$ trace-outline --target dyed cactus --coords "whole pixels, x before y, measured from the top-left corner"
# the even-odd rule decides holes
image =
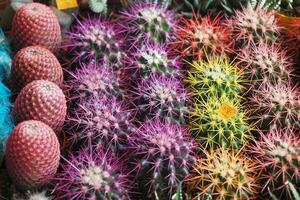
[[[145,41],[159,43],[165,43],[173,40],[173,33],[175,26],[177,22],[173,11],[169,10],[161,5],[153,3],[138,2],[133,4],[126,10],[121,13],[121,22],[120,24],[123,28],[123,32],[127,34],[130,42],[131,40],[130,46],[142,43]]]
[[[105,14],[107,11],[107,0],[88,0],[88,5],[91,11],[95,13],[101,13]]]
[[[267,196],[269,190],[274,194],[280,199],[292,200],[292,193],[289,186],[285,183],[288,181],[293,184],[296,188],[296,190],[300,191],[300,143],[299,132],[288,129],[285,130],[278,130],[272,131],[267,134],[261,133],[260,140],[256,140],[254,144],[250,146],[249,151],[254,157],[256,159],[257,167],[259,171],[259,178],[262,186],[261,195],[263,196]]]
[[[1,28],[0,29],[0,81],[7,80],[10,78],[11,62],[10,50],[9,43],[3,32]]]
[[[225,97],[217,98],[219,97],[212,97],[205,101],[196,101],[194,104],[194,110],[191,114],[190,130],[197,140],[206,148],[214,148],[219,147],[239,149],[244,145],[251,136],[250,132],[251,126],[247,123],[248,119],[245,112],[242,109],[240,104],[236,102]]]
[[[150,74],[156,74],[162,76],[169,76],[167,77],[174,76],[180,76],[180,71],[182,64],[179,57],[175,55],[172,55],[172,50],[164,45],[158,44],[147,43],[140,46],[142,47],[138,46],[134,52],[132,53],[132,57],[129,57],[127,70],[132,78],[136,79],[137,78],[149,78]]]
[[[48,125],[58,134],[62,127],[66,116],[66,111],[67,109],[65,96],[62,91],[57,85],[50,81],[38,80],[30,83],[23,88],[17,97],[12,111],[14,118],[17,123],[27,120],[32,120],[32,119],[41,121]]]
[[[196,97],[201,99],[205,99],[211,96],[216,96],[220,97],[225,95],[226,96],[234,99],[238,99],[240,93],[242,92],[243,88],[241,83],[246,81],[242,79],[242,73],[235,64],[231,63],[227,59],[220,57],[215,57],[207,61],[209,62],[198,62],[200,63],[195,62],[191,64],[191,68],[188,72],[187,80],[186,82],[190,84],[191,90],[191,94]]]
[[[269,84],[259,89],[254,91],[250,99],[248,106],[253,116],[254,120],[257,120],[257,125],[260,130],[264,131],[273,130],[281,128],[289,128],[293,127],[300,130],[300,105],[299,92],[298,88],[287,85],[279,84],[274,86]]]
[[[23,5],[16,13],[13,19],[12,25],[13,45],[17,51],[18,50],[24,47],[38,45],[46,48],[55,53],[59,50],[62,38],[61,37],[61,31],[59,23],[57,18],[50,8],[42,4],[38,3],[29,3]]]
[[[36,189],[46,184],[55,174],[59,164],[60,154],[60,149],[59,142],[55,133],[49,126],[39,121],[29,120],[18,124],[9,137],[6,148],[6,165],[9,174],[16,186],[23,190],[30,189]]]
[[[237,11],[231,20],[227,23],[229,27],[233,27],[234,29],[233,37],[236,39],[238,44],[242,46],[247,46],[253,43],[273,43],[276,41],[279,29],[277,25],[275,17],[273,12],[265,10],[261,8],[254,8],[250,6],[246,8],[244,8],[240,11]]]
[[[193,151],[194,149],[194,144],[192,140],[185,129],[177,125],[172,124],[168,122],[162,122],[158,120],[154,120],[141,125],[141,128],[137,130],[134,140],[136,146],[135,151],[136,167],[137,173],[136,175],[139,187],[145,192],[144,198],[156,196],[157,199],[169,199],[176,192],[176,188],[180,183],[189,173],[189,169],[195,160]]]
[[[84,200],[91,199],[100,199],[121,200],[125,200],[129,199],[128,190],[130,183],[128,176],[122,171],[122,164],[108,153],[100,150],[94,151],[91,150],[85,151],[80,150],[76,155],[70,154],[69,159],[61,163],[62,171],[58,172],[54,180],[56,180],[56,186],[54,190],[55,199],[59,200],[62,199]]]
[[[133,130],[131,122],[131,113],[126,109],[126,105],[118,102],[114,98],[105,100],[101,96],[92,98],[88,101],[83,101],[79,105],[75,112],[75,117],[71,118],[70,120],[71,125],[74,121],[74,127],[76,128],[74,138],[78,141],[84,141],[86,145],[91,143],[99,147],[103,147],[109,149],[116,153],[123,150],[128,144],[129,146],[128,139],[129,135]]]
[[[94,59],[97,63],[101,63],[102,66],[108,67],[112,67],[116,70],[119,70],[123,65],[123,60],[125,56],[124,52],[122,51],[123,41],[116,26],[111,24],[104,20],[99,18],[85,18],[82,20],[77,20],[77,24],[67,33],[68,43],[64,46],[68,47],[72,55],[73,55],[72,62],[79,62],[90,63]]]
[[[255,163],[249,158],[241,153],[235,153],[234,151],[226,150],[221,148],[216,150],[211,150],[210,152],[204,151],[205,157],[198,160],[195,164],[191,173],[186,180],[188,193],[192,194],[193,199],[214,199],[218,200],[233,199],[256,199],[259,188],[257,182],[257,178],[254,172],[255,168]]]
[[[176,50],[184,57],[186,57],[192,60],[196,59],[199,60],[218,55],[230,54],[233,50],[234,41],[231,36],[232,32],[232,29],[221,24],[220,20],[220,16],[218,16],[213,19],[209,16],[202,17],[198,18],[194,15],[192,19],[188,19],[182,18],[182,26],[178,26],[175,32],[176,39],[173,43]]]
[[[278,47],[279,46],[264,44],[257,45],[251,45],[249,49],[244,49],[239,55],[239,60],[241,61],[241,65],[245,65],[245,74],[251,77],[250,82],[251,86],[257,89],[266,84],[273,84],[271,85],[289,82],[292,74],[291,64],[288,57],[286,52]]]
[[[17,93],[19,91],[29,83],[35,80],[48,80],[53,82],[61,86],[63,79],[63,71],[61,66],[59,62],[55,56],[48,50],[42,47],[38,46],[30,46],[20,50],[13,58],[12,71],[13,77],[12,75],[11,80],[12,86]]]
[[[188,115],[188,109],[187,104],[188,98],[185,92],[184,86],[181,82],[174,78],[160,77],[153,75],[151,75],[149,79],[145,79],[138,84],[137,91],[134,92],[135,98],[134,102],[140,120],[145,120],[153,118],[162,119],[175,123],[180,124],[184,124]]]
[[[111,69],[106,68],[102,67],[97,64],[93,63],[87,64],[82,64],[80,68],[76,69],[75,73],[70,72],[70,79],[65,83],[69,89],[73,92],[72,98],[82,101],[86,101],[88,99],[93,97],[98,96],[104,99],[116,98],[119,99],[124,99],[124,92],[119,82],[119,79],[114,73]]]

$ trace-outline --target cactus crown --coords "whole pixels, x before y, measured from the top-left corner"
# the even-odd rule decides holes
[[[245,156],[241,155],[238,153],[234,153],[234,151],[226,150],[222,148],[208,152],[204,151],[206,157],[197,161],[194,166],[190,176],[186,179],[187,183],[188,189],[195,198],[204,199],[210,198],[211,199],[253,199],[257,192],[256,191],[258,187],[257,182],[257,178],[253,175],[254,166],[254,162]]]

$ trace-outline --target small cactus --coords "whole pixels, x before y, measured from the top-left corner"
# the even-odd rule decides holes
[[[221,57],[215,57],[210,59],[206,62],[194,62],[191,64],[191,68],[188,72],[187,80],[186,82],[190,84],[192,96],[202,99],[206,99],[210,96],[216,96],[220,97],[225,95],[234,99],[238,98],[240,93],[242,92],[243,88],[241,84],[244,80],[242,78],[242,73],[235,64],[229,62],[229,60]]]
[[[57,200],[71,199],[76,200],[100,199],[121,200],[129,200],[128,188],[130,183],[128,176],[122,172],[122,167],[119,161],[108,153],[98,149],[97,151],[87,150],[81,150],[75,155],[70,153],[68,161],[65,158],[61,165],[61,171],[57,173],[54,179],[55,183],[53,194]]]
[[[213,19],[209,16],[202,17],[198,18],[194,15],[192,19],[188,19],[182,18],[182,26],[178,26],[175,32],[176,39],[173,43],[174,48],[184,56],[192,60],[195,59],[200,60],[210,57],[218,55],[231,54],[234,42],[231,36],[232,29],[226,26],[220,24],[220,16],[218,16]]]
[[[260,133],[260,140],[256,140],[254,144],[250,146],[249,151],[253,156],[256,160],[257,165],[259,172],[259,177],[262,187],[261,194],[266,197],[268,193],[268,189],[274,194],[281,199],[293,200],[292,193],[289,186],[285,183],[288,181],[292,183],[296,188],[296,190],[300,191],[300,140],[298,132],[294,131],[290,129],[284,130],[277,130],[271,131],[267,134]]]
[[[183,84],[178,80],[174,78],[162,77],[151,75],[149,79],[145,79],[141,81],[138,85],[137,90],[134,92],[135,96],[135,101],[136,109],[139,115],[139,118],[142,119],[157,118],[166,120],[175,123],[180,124],[184,124],[186,120],[188,113],[188,109],[187,104],[188,98]]]
[[[194,110],[191,114],[190,130],[197,140],[206,147],[212,148],[221,147],[238,149],[246,143],[249,138],[251,138],[250,129],[251,131],[251,126],[247,123],[248,119],[240,104],[236,102],[225,97],[217,98],[219,97],[212,97],[206,101],[196,101],[194,104]]]
[[[175,26],[177,22],[174,12],[159,4],[142,2],[143,3],[134,3],[128,8],[121,13],[121,20],[120,26],[124,28],[123,32],[127,34],[130,42],[131,40],[131,45],[134,45],[142,43],[145,41],[159,43],[165,43],[173,40],[173,33]]]
[[[194,144],[192,140],[189,136],[186,129],[180,127],[180,126],[172,124],[168,122],[162,122],[158,120],[150,121],[142,125],[137,131],[134,138],[135,148],[135,157],[138,185],[148,197],[154,197],[155,195],[160,199],[170,199],[171,196],[176,193],[176,190],[180,183],[188,174],[189,170],[195,159],[193,151],[194,149]]]
[[[91,11],[95,13],[101,13],[105,14],[107,11],[107,0],[88,0],[88,5]]]
[[[236,153],[233,151],[221,148],[216,150],[204,151],[205,157],[200,159],[194,164],[192,172],[186,179],[186,185],[189,194],[192,194],[193,199],[214,199],[218,200],[233,199],[256,199],[259,187],[257,183],[257,178],[254,172],[255,168],[255,163],[249,158],[241,153]]]
[[[248,106],[251,111],[252,117],[257,121],[257,125],[260,130],[265,131],[273,130],[281,128],[293,128],[300,129],[300,103],[299,92],[298,88],[292,86],[288,84],[287,85],[281,84],[273,85],[269,84],[257,90],[254,90],[249,102]]]

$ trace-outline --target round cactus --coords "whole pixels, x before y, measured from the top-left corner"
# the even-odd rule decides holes
[[[54,194],[57,200],[64,199],[82,200],[95,199],[125,200],[129,199],[128,190],[130,183],[128,176],[122,172],[122,164],[108,153],[100,150],[94,151],[90,150],[84,151],[80,150],[77,155],[70,154],[70,158],[61,164],[62,171],[58,172],[54,180],[56,180],[56,185],[54,189]]]
[[[220,16],[218,16],[213,19],[209,16],[197,18],[195,15],[192,19],[188,19],[182,18],[182,26],[177,27],[175,33],[176,39],[173,43],[176,50],[182,54],[182,56],[192,59],[196,59],[201,60],[207,57],[218,55],[231,54],[234,42],[231,36],[232,29],[220,24]]]
[[[136,109],[139,115],[139,119],[156,118],[164,119],[178,124],[184,124],[188,114],[187,100],[188,100],[187,96],[185,92],[184,86],[181,82],[174,78],[160,77],[153,75],[151,75],[149,79],[145,79],[139,83],[136,91],[134,92],[135,96],[135,101]]]
[[[125,58],[125,54],[122,50],[123,40],[120,36],[119,32],[117,29],[117,27],[100,18],[85,18],[81,21],[77,20],[77,24],[69,31],[67,35],[68,41],[66,45],[69,49],[71,53],[74,57],[72,62],[85,62],[89,63],[91,60],[95,59],[97,63],[101,62],[101,66],[102,65],[106,67],[111,67],[113,66],[115,70],[119,70],[123,65],[123,59]]]
[[[13,19],[12,26],[13,44],[16,49],[20,49],[24,47],[38,45],[46,48],[53,52],[57,52],[60,47],[61,41],[61,31],[59,23],[57,18],[50,8],[42,4],[38,3],[29,3],[22,6],[16,13]]]
[[[278,47],[279,46],[264,44],[260,44],[258,45],[251,45],[249,49],[244,49],[239,55],[239,59],[245,67],[245,74],[250,76],[251,78],[250,84],[255,88],[258,88],[268,83],[273,84],[289,82],[291,77],[292,71],[290,68],[292,64],[290,62],[286,52]]]
[[[107,0],[88,0],[88,5],[92,12],[97,13],[106,13],[107,11]]]
[[[173,33],[175,26],[177,22],[173,11],[169,10],[165,7],[160,4],[150,3],[140,2],[142,3],[136,3],[132,4],[129,8],[121,13],[121,17],[122,19],[120,25],[124,28],[123,32],[127,34],[130,37],[128,38],[131,42],[131,45],[134,45],[142,43],[145,41],[159,43],[165,43],[173,40]]]
[[[97,64],[93,63],[87,64],[82,64],[80,68],[76,69],[75,73],[70,72],[70,79],[66,83],[67,87],[74,93],[72,98],[78,100],[84,101],[95,96],[99,96],[105,99],[113,98],[114,97],[118,99],[124,99],[124,93],[120,85],[119,80],[111,69],[106,68],[102,67]]]
[[[156,194],[159,199],[169,199],[176,191],[177,186],[179,186],[180,182],[188,175],[189,169],[195,160],[193,151],[194,149],[194,144],[192,140],[189,136],[186,129],[168,122],[162,122],[158,120],[150,121],[144,124],[137,130],[134,138],[133,138],[135,145],[135,158],[137,174],[136,175],[138,181],[138,185],[143,189],[147,196],[152,197]]]
[[[289,181],[295,185],[297,190],[300,191],[300,140],[298,132],[287,129],[279,131],[279,130],[272,131],[267,134],[261,134],[260,140],[256,140],[254,144],[250,146],[249,152],[253,155],[256,160],[257,167],[260,172],[259,174],[259,178],[262,185],[262,195],[267,196],[269,190],[274,194],[281,199],[292,199],[292,193],[285,181]]]
[[[63,73],[62,68],[59,62],[55,56],[48,50],[42,47],[38,46],[31,46],[22,49],[14,56],[13,61],[12,68],[12,72],[13,76],[11,77],[12,85],[16,91],[20,91],[24,86],[31,82],[35,80],[48,80],[53,82],[59,85],[63,82]]]
[[[240,11],[236,11],[236,12],[232,19],[227,23],[229,27],[234,27],[233,33],[233,37],[237,40],[237,43],[243,46],[247,46],[253,43],[273,43],[276,41],[279,29],[277,25],[275,17],[273,12],[260,8],[254,8],[251,6],[246,7],[248,8],[244,8]]]
[[[263,131],[273,130],[281,128],[289,128],[293,127],[300,130],[300,94],[298,89],[289,85],[280,84],[274,85],[269,84],[259,89],[254,91],[250,99],[249,108],[254,119],[257,120],[257,126]]]
[[[60,88],[55,84],[49,81],[38,80],[30,83],[23,88],[17,97],[12,111],[15,118],[16,122],[19,122],[32,119],[41,121],[50,126],[54,131],[58,133],[61,129],[63,125],[66,115],[66,111],[67,109],[65,96]]]
[[[250,133],[251,128],[247,121],[248,119],[242,109],[240,104],[236,102],[225,97],[217,98],[219,97],[212,97],[205,101],[196,101],[194,104],[194,110],[191,114],[190,128],[193,134],[200,143],[206,147],[212,148],[219,147],[239,149],[240,147],[244,145],[251,136]]]
[[[233,99],[238,99],[239,94],[241,93],[243,88],[241,84],[245,80],[242,80],[242,73],[235,64],[231,63],[226,59],[221,57],[215,57],[208,60],[208,62],[195,62],[190,66],[192,67],[188,72],[187,82],[190,84],[191,90],[192,95],[201,99],[205,99],[211,96],[220,96],[218,97],[224,96],[233,97]]]
[[[114,98],[105,100],[100,96],[91,99],[87,101],[82,101],[77,108],[74,113],[76,113],[75,117],[71,118],[69,123],[75,122],[74,126],[76,128],[75,132],[77,132],[72,136],[77,140],[81,140],[85,141],[89,144],[91,143],[99,147],[103,147],[108,148],[117,153],[118,151],[123,150],[128,144],[128,140],[129,134],[132,130],[131,117],[131,113],[126,109],[126,105],[115,100]]]
[[[172,55],[171,50],[164,45],[159,44],[147,43],[136,49],[136,50],[129,59],[129,67],[127,67],[131,77],[136,78],[148,78],[151,74],[155,74],[163,76],[178,76],[180,70],[182,66],[181,65],[180,58],[176,56]]]
[[[192,195],[193,199],[215,199],[219,200],[228,199],[256,199],[257,194],[259,187],[257,183],[257,178],[254,172],[255,168],[255,163],[251,159],[240,153],[236,153],[233,151],[221,148],[219,149],[209,151],[211,152],[204,151],[205,157],[198,160],[193,167],[191,174],[187,177],[186,181],[188,193]]]
[[[9,137],[6,148],[6,165],[9,174],[14,183],[21,189],[33,189],[41,187],[48,182],[51,177],[55,174],[59,164],[60,154],[60,149],[59,142],[55,133],[49,126],[39,121],[29,120],[30,121],[25,121],[17,125]]]

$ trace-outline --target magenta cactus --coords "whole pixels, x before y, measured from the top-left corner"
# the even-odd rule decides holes
[[[106,149],[110,149],[116,153],[123,149],[128,145],[128,138],[130,134],[133,130],[133,126],[131,122],[131,112],[127,110],[126,105],[117,101],[113,98],[109,99],[104,99],[100,96],[94,97],[86,101],[79,102],[78,108],[74,110],[75,115],[71,118],[69,122],[75,130],[74,132],[73,138],[78,141],[84,141],[88,144],[92,143],[98,147],[102,147]]]
[[[290,85],[278,84],[276,85],[268,84],[263,87],[259,89],[254,91],[250,99],[249,106],[254,119],[257,119],[257,126],[263,131],[275,130],[279,128],[293,128],[300,129],[300,96],[299,89]]]
[[[168,9],[160,4],[150,3],[141,1],[138,3],[133,3],[128,9],[121,12],[121,20],[120,26],[123,27],[123,32],[127,34],[130,42],[131,40],[131,45],[139,44],[145,41],[159,43],[165,43],[173,40],[173,33],[175,26],[177,23],[174,12]]]
[[[136,132],[134,140],[135,148],[135,155],[134,153],[136,168],[135,166],[138,185],[143,193],[143,197],[155,197],[153,196],[159,197],[156,199],[169,199],[176,191],[176,189],[181,181],[188,175],[190,167],[195,162],[194,149],[194,143],[187,132],[187,130],[177,125],[167,122],[162,122],[159,120],[153,120],[155,121],[150,121],[142,125]]]
[[[98,96],[102,98],[107,99],[114,97],[118,99],[124,99],[124,93],[121,86],[120,87],[119,79],[111,69],[102,67],[95,63],[90,63],[88,64],[82,64],[80,68],[76,69],[75,73],[70,72],[70,79],[66,83],[67,87],[75,94],[71,97],[79,100],[84,101],[88,98],[92,98],[94,96]]]
[[[145,43],[140,47],[139,45],[129,58],[129,67],[127,67],[131,77],[136,78],[149,78],[150,74],[155,74],[163,76],[180,76],[180,71],[182,64],[179,57],[173,54],[172,50],[165,45],[150,43]]]
[[[145,79],[140,82],[137,87],[137,91],[134,91],[135,97],[135,105],[140,119],[154,118],[158,118],[163,119],[179,124],[184,124],[188,114],[188,110],[187,103],[188,99],[184,86],[181,82],[174,78],[163,77],[154,75],[151,75],[149,79]]]
[[[61,171],[57,173],[54,179],[55,183],[54,191],[55,199],[60,200],[64,199],[83,200],[109,199],[114,200],[129,200],[128,189],[130,182],[128,176],[123,172],[121,163],[108,153],[101,150],[92,151],[91,149],[86,151],[80,150],[76,155],[70,154],[68,160],[64,159],[64,162],[61,163]]]
[[[272,131],[267,134],[261,133],[260,140],[256,141],[250,148],[250,152],[256,160],[257,166],[259,170],[259,175],[260,181],[262,185],[262,195],[268,194],[268,189],[280,199],[292,200],[292,191],[291,193],[290,188],[286,183],[287,181],[291,182],[296,188],[296,190],[300,191],[300,143],[299,132],[294,131],[290,129],[284,130],[278,130]]]
[[[74,56],[73,62],[89,62],[94,59],[99,62],[105,67],[109,67],[113,66],[116,70],[120,69],[123,65],[123,60],[126,54],[122,51],[123,39],[119,33],[116,26],[108,22],[103,19],[97,18],[84,18],[82,21],[77,20],[77,24],[68,32],[67,43],[65,46],[69,49]]]

